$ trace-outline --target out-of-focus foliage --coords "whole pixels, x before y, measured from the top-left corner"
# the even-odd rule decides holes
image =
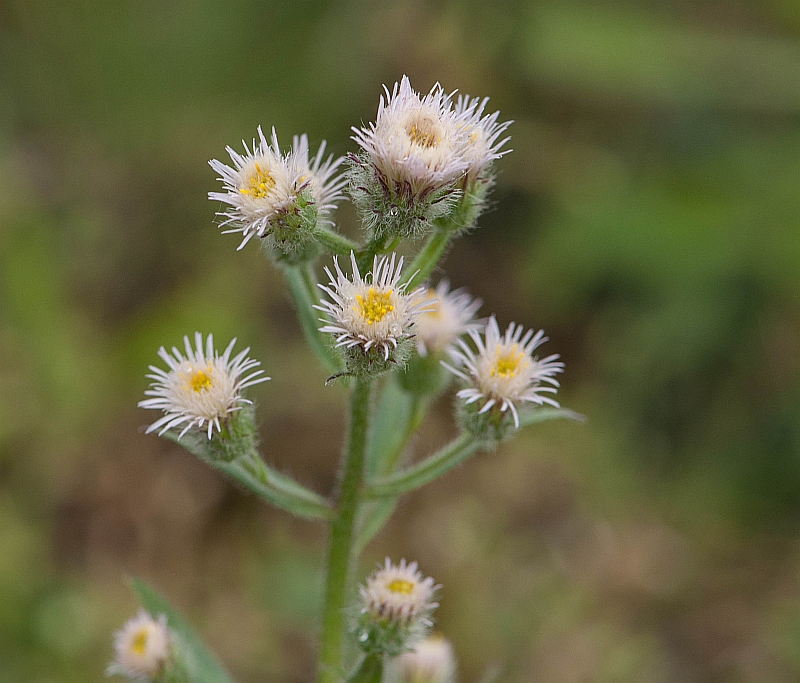
[[[135,408],[156,349],[198,329],[250,345],[274,381],[256,388],[264,450],[271,463],[323,492],[333,485],[344,391],[323,385],[325,371],[310,361],[281,279],[253,245],[238,254],[236,236],[219,236],[206,194],[216,183],[206,162],[261,125],[328,141],[337,154],[353,149],[348,127],[373,117],[381,87],[407,73],[421,91],[440,79],[446,89],[487,95],[513,124],[513,153],[501,160],[495,210],[447,258],[448,277],[485,300],[484,312],[546,330],[567,364],[561,399],[590,418],[583,427],[560,422],[537,428],[401,503],[399,514],[367,550],[368,563],[385,556],[413,558],[443,585],[438,626],[456,645],[462,682],[476,681],[487,665],[500,664],[504,681],[579,682],[796,681],[800,672],[800,6],[793,2],[451,2],[163,2],[117,3],[6,0],[0,14],[0,683],[101,680],[110,652],[110,633],[136,610],[124,575],[142,575],[188,615],[240,682],[310,680],[324,538],[318,528],[264,507],[167,442],[142,434],[149,416]],[[417,454],[439,445],[453,430],[445,400],[416,445]],[[345,231],[356,230],[351,206],[338,211]]]

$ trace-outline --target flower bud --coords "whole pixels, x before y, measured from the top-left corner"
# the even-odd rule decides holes
[[[382,653],[395,656],[410,648],[426,635],[432,625],[431,616],[438,604],[432,600],[439,586],[435,586],[432,577],[424,578],[418,570],[416,561],[407,565],[404,559],[396,566],[387,558],[384,565],[375,570],[364,586],[360,586],[361,612],[357,627],[356,638],[363,650],[369,653]]]
[[[411,650],[400,655],[393,660],[389,678],[397,683],[451,683],[455,680],[456,662],[451,643],[439,635],[433,635],[421,641]]]
[[[163,614],[156,620],[141,609],[137,616],[129,620],[114,636],[115,660],[107,669],[107,675],[122,675],[132,680],[154,681],[159,679],[167,670],[172,654],[172,639],[167,627],[167,618]]]
[[[372,270],[362,279],[355,256],[351,252],[352,279],[347,277],[340,268],[338,260],[334,259],[335,275],[326,267],[330,285],[319,285],[329,298],[316,307],[328,317],[319,319],[326,324],[319,330],[334,335],[336,347],[342,349],[348,374],[364,378],[373,377],[406,364],[413,350],[412,330],[416,320],[431,304],[424,298],[424,289],[420,288],[408,293],[404,284],[400,284],[403,258],[397,259],[395,254],[381,258],[375,257]]]
[[[275,130],[269,143],[259,126],[259,140],[254,140],[250,149],[244,142],[245,154],[241,155],[228,146],[227,150],[233,163],[233,168],[215,159],[209,162],[213,169],[218,172],[225,191],[209,193],[209,198],[227,204],[230,208],[218,214],[224,219],[220,227],[228,227],[223,233],[241,232],[243,237],[239,250],[254,237],[262,238],[270,252],[282,261],[294,264],[315,258],[319,250],[315,240],[318,222],[331,222],[326,218],[330,211],[336,208],[336,202],[343,198],[342,189],[347,181],[344,177],[333,175],[344,158],[334,159],[332,155],[323,161],[326,142],[322,143],[316,155],[310,159],[307,135],[294,136],[292,150],[285,155],[281,155]]]

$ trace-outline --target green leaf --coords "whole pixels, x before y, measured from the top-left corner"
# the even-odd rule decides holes
[[[287,266],[283,271],[295,302],[299,319],[307,342],[318,358],[323,364],[328,372],[335,374],[341,372],[342,365],[337,353],[333,350],[328,342],[328,335],[320,332],[319,312],[313,306],[319,304],[319,299],[316,281],[310,266]]]
[[[533,425],[542,422],[559,419],[566,419],[578,422],[585,422],[586,418],[584,415],[568,409],[544,408],[537,408],[529,411],[520,411],[519,417],[520,419],[520,428]]]
[[[180,643],[186,649],[183,653],[187,660],[187,665],[192,683],[233,683],[232,679],[198,635],[194,631],[164,598],[150,586],[138,578],[131,578],[131,585],[141,604],[150,615],[155,618],[163,614],[167,619],[168,628],[177,635]]]
[[[393,373],[385,382],[375,413],[367,449],[367,472],[371,474],[384,473],[384,460],[402,448],[406,435],[409,422],[412,412],[414,399],[412,395],[401,389]]]

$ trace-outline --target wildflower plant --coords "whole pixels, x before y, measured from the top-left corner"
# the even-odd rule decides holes
[[[380,99],[376,122],[352,130],[361,150],[344,158],[325,157],[325,142],[312,157],[306,135],[294,136],[291,148],[282,152],[274,128],[269,139],[262,133],[241,153],[228,146],[232,166],[211,160],[223,188],[208,195],[219,204],[222,231],[242,234],[238,250],[257,240],[287,280],[307,342],[326,372],[319,377],[347,382],[350,392],[350,414],[337,488],[328,496],[314,492],[269,465],[259,453],[254,406],[246,391],[269,379],[247,348],[234,355],[235,339],[219,354],[212,336],[184,337],[184,348],[157,351],[166,367],[150,366],[151,384],[140,407],[161,412],[146,430],[175,442],[271,504],[300,517],[326,524],[329,534],[318,656],[318,683],[402,681],[448,683],[454,679],[456,667],[452,646],[442,639],[427,639],[442,589],[413,562],[387,560],[354,589],[359,554],[390,517],[400,497],[438,479],[479,451],[490,449],[526,426],[549,419],[580,417],[560,407],[555,397],[564,366],[557,354],[534,356],[547,337],[512,322],[503,335],[495,318],[476,319],[481,302],[462,289],[451,290],[447,279],[434,286],[427,282],[451,243],[476,225],[494,181],[494,163],[506,153],[508,123],[485,111],[489,99],[447,94],[438,83],[423,97],[405,77]],[[109,674],[159,683],[232,683],[229,675],[170,605],[145,583],[133,581],[144,610],[119,630]],[[460,432],[449,444],[409,465],[403,455],[434,401],[456,380],[454,416]],[[347,192],[363,222],[363,240],[355,243],[338,233],[331,215]],[[404,239],[414,245],[425,238],[408,267],[395,250]],[[320,265],[328,279],[320,282]]]

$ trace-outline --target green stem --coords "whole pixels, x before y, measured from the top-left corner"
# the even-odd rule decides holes
[[[328,560],[318,677],[319,683],[336,683],[341,677],[341,655],[345,616],[344,609],[347,596],[352,553],[353,529],[360,500],[367,440],[371,391],[371,382],[357,379],[351,399],[351,414],[348,447],[341,476],[337,515],[332,522]]]
[[[437,266],[449,244],[453,233],[450,228],[439,227],[431,234],[426,243],[417,255],[412,263],[405,272],[406,274],[400,282],[407,283],[407,290],[412,290],[426,280]]]
[[[271,468],[261,458],[257,452],[245,461],[241,459],[231,462],[212,462],[212,466],[238,482],[270,503],[295,515],[310,519],[321,519],[326,520],[332,518],[332,509],[325,499]]]
[[[419,428],[423,421],[427,412],[428,402],[415,393],[412,397],[409,418],[406,428],[401,438],[397,443],[394,449],[382,463],[381,474],[389,474],[395,470],[407,446],[410,439]]]
[[[410,439],[420,426],[426,414],[429,401],[417,395],[413,395],[405,422],[405,428],[400,439],[396,440],[388,454],[382,458],[378,464],[379,468],[379,474],[386,475],[395,471],[406,448]],[[356,554],[359,556],[371,539],[381,530],[393,513],[398,503],[398,498],[386,498],[376,501],[372,501],[362,507],[362,517],[359,524],[359,531],[354,545]]]
[[[373,262],[375,256],[385,251],[386,235],[379,236],[381,237],[374,236],[357,255],[357,263],[362,276],[371,269]]]
[[[418,488],[438,478],[462,462],[478,450],[481,444],[472,434],[464,433],[438,451],[421,462],[399,472],[378,479],[370,483],[366,488],[364,492],[365,497],[373,498],[394,497]]]
[[[288,266],[284,268],[285,276],[296,305],[299,319],[307,341],[310,346],[327,370],[333,374],[340,372],[342,368],[339,361],[323,335],[319,330],[320,325],[318,311],[312,307],[319,302],[315,279],[311,270],[311,266],[307,264],[298,266]]]
[[[347,683],[380,683],[383,675],[383,669],[384,657],[380,654],[372,653],[363,657],[358,667],[347,679]]]
[[[359,247],[355,242],[327,228],[318,226],[315,234],[318,240],[325,248],[334,253],[340,255],[349,256],[352,251],[358,251]]]

